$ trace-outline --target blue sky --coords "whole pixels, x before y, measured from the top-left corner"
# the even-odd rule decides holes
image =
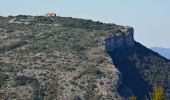
[[[0,15],[2,16],[15,15],[21,14],[32,15],[42,15],[46,13],[47,12],[55,12],[58,14],[56,15],[65,16],[83,18],[96,20],[109,23],[114,23],[122,25],[130,26],[134,27],[135,31],[135,40],[138,41],[148,47],[152,47],[156,46],[161,47],[166,47],[170,48],[170,0],[0,0]]]

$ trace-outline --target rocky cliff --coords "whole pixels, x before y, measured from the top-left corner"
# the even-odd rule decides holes
[[[148,100],[152,100],[150,94],[155,87],[157,86],[161,87],[165,89],[165,94],[170,94],[169,90],[170,88],[168,84],[170,84],[170,78],[168,77],[170,74],[170,61],[167,59],[147,48],[142,45],[134,40],[133,35],[134,31],[133,28],[129,27],[123,27],[122,31],[120,31],[124,33],[123,34],[119,34],[113,33],[107,37],[106,37],[105,41],[106,45],[106,49],[108,53],[112,59],[113,63],[120,72],[121,72],[122,76],[122,84],[120,85],[118,90],[121,96],[122,97],[127,98],[133,94],[137,96],[137,100],[145,100],[147,96]],[[166,98],[170,99],[170,96],[166,95]]]
[[[134,42],[134,35],[133,37],[134,33],[134,29],[131,27],[123,27],[123,29],[121,29],[121,32],[124,32],[122,34],[116,33],[117,34],[114,33],[108,36],[107,35],[105,40],[106,50],[109,52],[114,51],[114,49],[119,48],[123,48],[135,46],[134,45],[135,40]]]

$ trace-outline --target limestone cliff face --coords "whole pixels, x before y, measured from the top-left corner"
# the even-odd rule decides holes
[[[106,49],[109,53],[110,52],[117,48],[130,47],[134,46],[134,38],[133,33],[134,35],[134,29],[131,27],[123,27],[125,28],[121,29],[121,32],[124,32],[120,34],[118,33],[114,34],[114,32],[112,35],[108,36],[106,36],[105,43]]]

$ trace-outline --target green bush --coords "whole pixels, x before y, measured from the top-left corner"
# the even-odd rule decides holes
[[[37,80],[35,78],[22,75],[23,76],[17,76],[15,79],[16,84],[22,86],[29,84],[32,84],[37,82]]]
[[[0,72],[0,87],[4,85],[6,80],[8,79],[8,74],[7,76],[4,72]]]

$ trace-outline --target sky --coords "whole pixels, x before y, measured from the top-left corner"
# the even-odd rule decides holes
[[[73,17],[80,18],[91,19],[95,21],[99,21],[107,23],[114,23],[120,25],[130,26],[134,27],[135,31],[135,40],[139,42],[148,47],[159,47],[170,48],[170,0],[0,0],[0,16],[17,15],[43,15],[48,12],[55,12],[59,16]]]

